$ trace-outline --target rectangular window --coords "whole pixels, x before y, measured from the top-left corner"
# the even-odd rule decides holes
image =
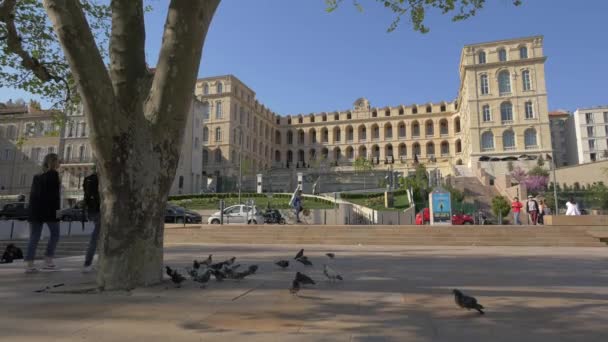
[[[484,105],[486,106],[483,106],[483,120],[484,122],[488,122],[491,121],[491,117],[490,108],[488,105]]]
[[[593,126],[589,126],[588,128],[587,126],[587,136],[589,137],[593,137],[594,135],[594,128]]]
[[[221,119],[223,115],[222,110],[222,103],[218,101],[217,103],[216,101],[216,119]]]
[[[531,89],[530,72],[527,70],[526,70],[522,72],[523,91],[528,91]]]
[[[487,75],[482,75],[480,79],[481,93],[483,95],[487,95],[489,92],[489,86],[488,79]]]
[[[587,113],[585,114],[586,124],[593,124],[594,122],[593,117],[593,113]]]
[[[605,128],[605,135],[608,136],[608,125],[606,125]]]
[[[589,149],[590,151],[594,151],[595,149],[595,140],[588,140]]]
[[[603,112],[604,122],[604,123],[608,124],[608,112]]]
[[[532,119],[534,118],[534,114],[532,102],[530,101],[529,101],[525,103],[525,118],[528,119]]]

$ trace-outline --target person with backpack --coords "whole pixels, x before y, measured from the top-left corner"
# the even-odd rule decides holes
[[[86,253],[83,268],[83,273],[88,273],[93,271],[92,263],[97,249],[97,244],[99,236],[100,222],[100,201],[98,176],[94,167],[92,174],[84,178],[83,182],[84,196],[84,207],[88,220],[94,222],[94,227]]]
[[[60,165],[58,154],[51,153],[46,155],[43,161],[43,173],[34,176],[31,187],[28,209],[28,220],[30,224],[30,236],[25,259],[26,265],[26,273],[34,273],[38,271],[34,264],[37,247],[41,237],[42,230],[44,223],[49,227],[50,235],[45,255],[45,264],[42,269],[51,270],[57,269],[53,259],[59,239],[60,231],[59,219],[57,217],[57,213],[60,208],[60,195],[61,183],[59,175],[57,171]]]
[[[528,195],[528,200],[526,203],[526,210],[529,215],[530,219],[532,225],[537,225],[539,214],[540,208],[538,202],[534,199],[532,195]]]

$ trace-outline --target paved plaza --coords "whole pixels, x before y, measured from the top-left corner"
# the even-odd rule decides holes
[[[128,292],[94,293],[94,275],[80,273],[81,256],[57,260],[62,271],[25,276],[21,263],[0,265],[0,341],[369,341],[608,341],[608,248],[478,247],[302,246],[314,264],[313,268],[292,264],[285,272],[272,264],[279,259],[292,259],[300,246],[226,245],[170,245],[166,251],[166,264],[183,269],[195,258],[202,259],[211,252],[218,261],[235,255],[243,267],[252,263],[260,265],[258,273],[243,281],[210,282],[204,290],[191,281],[176,289],[168,280],[157,286]],[[478,298],[488,311],[484,316],[457,308],[450,292],[454,287]],[[297,269],[317,280],[317,285],[302,289],[297,298],[287,291]],[[324,281],[322,263],[327,263],[344,275],[344,282],[332,283]],[[34,291],[59,283],[66,285],[40,293]],[[323,255],[329,251],[337,253],[333,261]]]

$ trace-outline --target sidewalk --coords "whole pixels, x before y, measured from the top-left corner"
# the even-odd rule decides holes
[[[311,268],[291,263],[298,248],[273,245],[191,245],[172,245],[166,249],[166,264],[182,269],[190,265],[193,258],[203,258],[211,252],[218,261],[235,255],[243,267],[253,263],[261,266],[257,274],[241,282],[229,281],[218,283],[212,280],[204,290],[189,281],[179,289],[166,282],[154,287],[119,293],[95,293],[94,275],[80,273],[81,257],[71,257],[58,260],[61,271],[31,275],[24,274],[21,262],[0,266],[0,340],[15,341],[338,341],[608,341],[608,272],[606,268],[608,248],[472,247],[387,247],[304,246],[315,267]],[[487,310],[485,317],[457,308],[451,294],[452,287],[477,297]],[[287,292],[296,270],[303,271],[317,281],[318,285],[303,289],[297,298]],[[332,284],[325,281],[322,274],[322,263],[329,263],[344,276],[345,282]],[[290,270],[283,271],[272,265],[278,259],[290,259]],[[61,283],[66,284],[44,293],[34,293],[38,289]],[[336,259],[331,261],[323,254],[328,251],[336,252]]]

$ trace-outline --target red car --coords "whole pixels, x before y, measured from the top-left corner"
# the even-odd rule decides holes
[[[459,213],[452,216],[452,225],[456,225],[475,224],[472,216],[467,214]],[[430,213],[429,208],[425,208],[416,215],[416,219],[415,224],[419,225],[430,224]]]

